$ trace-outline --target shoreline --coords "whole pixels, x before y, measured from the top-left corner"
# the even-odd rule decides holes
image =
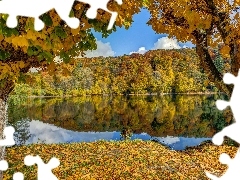
[[[78,97],[95,96],[156,96],[173,95],[208,95],[221,94],[225,94],[222,92],[197,92],[195,93],[158,93],[160,94],[156,93],[152,93],[140,94],[130,94],[126,95],[122,94],[95,94],[85,95],[75,96],[71,95],[57,96],[38,96],[30,95],[32,96],[27,96],[27,98],[51,98],[55,97],[56,98],[60,97],[58,98],[74,97]],[[14,96],[16,95],[12,95],[10,96]]]

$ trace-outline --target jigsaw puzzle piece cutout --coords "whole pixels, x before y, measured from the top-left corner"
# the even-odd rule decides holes
[[[58,180],[58,178],[52,173],[52,169],[53,169],[59,166],[60,165],[60,161],[56,158],[55,157],[51,158],[49,162],[46,165],[43,161],[39,156],[35,156],[27,155],[24,160],[24,164],[28,166],[33,166],[31,165],[37,164],[38,168],[38,180],[46,180],[44,179],[53,180]]]
[[[23,173],[19,172],[15,173],[14,172],[13,179],[14,180],[24,180],[24,176]]]
[[[86,15],[89,19],[93,19],[97,17],[97,9],[92,7],[91,7],[87,10]]]
[[[36,31],[39,31],[43,29],[45,25],[44,23],[39,17],[45,13],[53,9],[55,9],[58,14],[66,23],[68,25],[72,28],[76,29],[79,25],[79,21],[77,18],[73,17],[69,17],[74,1],[75,0],[57,0],[59,1],[53,0],[50,1],[46,0],[14,0],[4,0],[0,1],[0,12],[6,14],[10,15],[9,16],[6,23],[9,28],[16,28],[18,23],[17,16],[31,17],[34,18],[34,27]]]
[[[73,29],[77,29],[79,27],[80,21],[78,18],[74,17],[70,17],[70,12],[72,8],[74,1],[75,0],[68,0],[66,3],[66,0],[60,0],[56,6],[55,4],[55,9],[58,14],[62,20],[64,20],[69,27]]]
[[[109,22],[107,30],[110,30],[113,26],[113,25],[116,20],[118,13],[116,12],[110,11],[107,7],[107,3],[108,5],[109,0],[103,0],[99,1],[91,0],[77,0],[77,1],[85,3],[90,5],[90,8],[87,10],[86,15],[89,19],[93,19],[96,18],[97,14],[97,10],[100,9],[101,9],[111,14],[110,22]],[[122,4],[122,0],[116,0],[116,2],[120,5]]]
[[[225,73],[223,77],[223,82],[226,84],[235,84],[237,80],[237,77],[230,73]]]
[[[65,21],[68,26],[74,29],[78,28],[80,23],[79,19],[75,17],[69,17],[72,7],[74,3],[74,0],[50,0],[52,1],[46,0],[9,0],[2,0],[0,3],[0,13],[6,14],[10,15],[9,16],[6,23],[9,28],[16,28],[18,23],[17,16],[31,17],[34,18],[34,27],[37,32],[43,29],[45,24],[39,17],[50,10],[55,9],[61,19]],[[76,0],[90,5],[90,7],[87,12],[87,17],[91,19],[96,18],[98,9],[102,9],[108,12],[112,15],[108,26],[108,30],[112,28],[118,14],[117,12],[110,11],[107,7],[109,0],[97,0],[99,1],[93,0]],[[119,5],[122,5],[122,0],[116,0]]]
[[[17,27],[18,23],[17,17],[15,16],[9,15],[7,19],[6,24],[9,28],[13,28]]]
[[[41,0],[43,1],[37,0],[33,0],[35,1],[29,0],[3,0],[1,1],[0,2],[0,12],[9,15],[7,19],[6,23],[9,28],[13,28],[17,27],[18,22],[17,17],[18,16],[30,17],[34,18],[34,26],[35,30],[41,30],[44,26],[44,25],[43,21],[39,19],[39,15],[40,16],[46,12],[54,8],[54,3],[53,1]]]
[[[36,31],[39,31],[43,29],[45,25],[43,21],[37,17],[35,17],[34,22],[34,27]]]
[[[223,100],[217,100],[216,103],[216,107],[220,110],[224,110],[227,106],[231,105],[229,104],[231,103]]]
[[[240,104],[240,93],[239,95],[240,89],[240,71],[239,69],[238,76],[236,77],[233,75],[229,73],[226,73],[223,78],[224,82],[227,84],[234,84],[234,86],[233,90],[232,95],[229,102],[231,109],[234,115],[234,118],[236,122],[239,121],[240,123],[240,112],[239,108]]]
[[[212,142],[217,145],[221,145],[223,143],[224,139],[225,136],[230,138],[234,140],[238,143],[240,144],[240,112],[239,108],[240,102],[240,69],[237,77],[229,73],[226,73],[223,78],[224,83],[227,84],[234,84],[232,95],[229,102],[224,101],[219,99],[216,103],[216,105],[219,110],[223,110],[224,109],[228,106],[230,106],[234,116],[235,122],[230,125],[226,127],[221,131],[215,134],[212,139]],[[239,169],[240,165],[240,149],[238,149],[235,158],[231,159],[230,156],[224,153],[220,155],[219,161],[223,164],[225,164],[229,167],[225,174],[220,177],[218,177],[208,172],[206,172],[207,177],[213,180],[226,180],[231,179],[235,180],[240,179],[240,173]]]
[[[8,168],[8,162],[5,160],[1,160],[0,163],[0,171],[6,171]]]
[[[5,139],[0,140],[0,146],[11,146],[15,145],[14,136],[15,129],[11,126],[8,126],[7,128],[6,126],[3,133],[5,137]]]
[[[223,79],[224,83],[227,84],[234,84],[234,86],[233,90],[232,95],[229,102],[221,100],[217,100],[216,103],[216,105],[219,110],[223,110],[224,109],[229,105],[234,115],[234,118],[235,122],[239,121],[240,123],[240,112],[239,108],[240,104],[240,93],[239,95],[240,89],[240,72],[239,70],[239,75],[236,77],[233,75],[229,73],[224,74]]]
[[[113,27],[114,23],[115,22],[118,15],[118,13],[116,12],[112,12],[112,16],[109,23],[107,30],[109,30]]]
[[[220,156],[219,161],[223,164],[228,165],[229,168],[228,169],[221,177],[218,177],[208,172],[206,172],[207,177],[213,180],[227,180],[231,179],[232,180],[236,180],[240,179],[240,170],[239,172],[240,164],[240,151],[238,148],[238,150],[235,157],[233,159],[228,155],[226,153],[222,153]]]
[[[240,123],[236,123],[238,122],[234,123],[224,128],[219,132],[214,135],[212,139],[212,142],[217,145],[221,145],[223,143],[224,139],[225,136],[230,138],[234,140],[235,141],[240,144]]]

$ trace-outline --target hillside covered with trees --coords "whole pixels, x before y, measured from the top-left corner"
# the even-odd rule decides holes
[[[78,58],[75,64],[67,64],[54,65],[52,73],[41,71],[28,73],[28,78],[26,82],[17,84],[11,95],[18,94],[30,96],[54,96],[71,95],[75,96],[105,94],[114,94],[118,95],[123,94],[144,94],[179,93],[196,93],[217,92],[218,90],[213,83],[208,80],[207,75],[204,70],[200,65],[200,61],[194,48],[185,48],[187,49],[167,50],[154,50],[146,52],[144,55],[140,54],[134,54],[115,57]],[[229,71],[230,65],[229,66],[230,61],[221,57],[218,50],[211,49],[210,52],[215,65],[221,73]]]

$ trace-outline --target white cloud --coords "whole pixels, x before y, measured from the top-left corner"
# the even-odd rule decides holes
[[[97,49],[92,51],[90,50],[84,52],[86,53],[85,57],[93,57],[104,56],[102,57],[114,56],[115,54],[115,52],[113,51],[111,46],[109,42],[105,43],[101,42],[102,41],[98,41],[96,42],[97,46]]]
[[[154,48],[153,46],[154,51],[156,49],[179,49],[181,48],[178,43],[176,39],[171,39],[167,37],[163,37],[159,39],[158,40],[155,44],[154,42]]]
[[[161,143],[166,144],[168,145],[173,144],[180,141],[179,137],[176,137],[168,136],[166,137],[156,137],[154,138],[158,139]]]
[[[85,142],[98,140],[103,139],[108,140],[112,140],[114,136],[115,132],[76,132],[69,130],[64,129],[50,124],[44,123],[40,121],[35,120],[31,120],[33,121],[27,122],[28,126],[28,128],[24,131],[28,131],[28,133],[32,136],[26,140],[26,144],[32,144],[44,142],[46,144],[58,143],[73,142],[80,142],[85,141]],[[16,137],[17,137],[19,137],[21,132],[15,132]],[[15,138],[16,145],[20,143],[17,138]]]
[[[128,54],[130,55],[134,53],[143,54],[148,51],[146,49],[145,47],[140,47],[137,52],[133,51]]]
[[[167,37],[163,37],[159,39],[158,40],[155,44],[154,42],[154,48],[153,46],[152,50],[161,49],[179,49],[182,47],[178,44],[177,39],[171,39]],[[137,50],[139,51],[133,51],[128,54],[131,55],[133,53],[143,54],[147,52],[148,51],[145,47],[141,47]],[[187,48],[189,47],[185,45],[181,48]]]

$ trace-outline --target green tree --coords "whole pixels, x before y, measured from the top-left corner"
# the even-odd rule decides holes
[[[6,115],[5,109],[7,100],[10,93],[13,90],[15,83],[26,78],[26,73],[33,67],[48,71],[51,76],[54,73],[56,64],[54,58],[58,56],[63,60],[63,63],[71,63],[74,61],[73,57],[82,55],[84,51],[96,49],[95,39],[91,29],[102,33],[105,37],[110,33],[116,30],[116,26],[123,26],[127,29],[129,27],[133,14],[140,11],[141,6],[141,2],[135,1],[136,6],[133,11],[126,14],[125,13],[129,7],[129,2],[124,2],[122,7],[120,8],[116,1],[112,1],[109,5],[110,9],[120,13],[112,30],[107,30],[107,26],[109,22],[109,18],[110,14],[102,10],[99,10],[96,19],[89,19],[85,16],[90,5],[78,2],[75,2],[70,13],[70,17],[77,17],[80,21],[80,26],[76,29],[72,29],[68,26],[65,23],[53,9],[39,17],[44,21],[45,25],[44,29],[40,31],[35,31],[34,26],[34,18],[18,17],[18,24],[16,28],[8,28],[6,25],[6,21],[8,17],[5,13],[0,16],[0,73],[0,110],[1,114],[0,122],[3,122]]]
[[[121,10],[116,1],[112,1],[107,6],[112,10],[120,13],[112,30],[107,30],[110,14],[100,9],[95,19],[89,19],[86,17],[86,13],[89,8],[88,4],[78,2],[74,2],[72,9],[69,15],[73,18],[73,16],[80,20],[79,28],[75,29],[71,29],[58,15],[54,9],[44,14],[39,18],[45,23],[44,29],[40,31],[35,31],[34,26],[34,19],[26,17],[18,17],[18,25],[14,28],[9,28],[6,24],[8,16],[5,14],[0,14],[0,97],[0,133],[2,132],[7,120],[7,104],[8,98],[16,83],[21,81],[26,80],[28,71],[32,68],[40,68],[44,71],[48,71],[50,75],[53,75],[55,71],[55,67],[59,65],[54,60],[55,57],[59,57],[64,61],[61,63],[66,63],[73,64],[75,56],[84,55],[83,51],[96,49],[96,41],[92,31],[93,30],[100,32],[105,36],[116,30],[116,26],[128,28],[131,22],[133,14],[140,11],[141,3],[135,0],[130,3],[135,3],[133,11],[125,13],[129,7],[129,2],[124,2]],[[64,67],[63,74],[67,74],[68,69]],[[3,134],[1,133],[1,138],[3,138]]]
[[[239,27],[240,19],[238,10],[240,6],[240,1],[236,0],[231,1],[221,0],[176,0],[172,1],[156,0],[148,0],[145,4],[151,15],[150,19],[148,22],[157,33],[164,33],[169,34],[170,37],[175,37],[182,42],[190,41],[196,45],[196,51],[200,59],[201,66],[203,67],[207,74],[209,79],[222,91],[229,95],[232,93],[232,86],[225,85],[222,81],[223,76],[216,66],[215,66],[212,58],[209,52],[209,48],[216,48],[221,43],[220,51],[222,56],[231,59],[231,73],[237,76],[240,66],[240,42]]]
[[[32,76],[31,79],[36,79],[28,84],[32,89],[32,95],[61,95],[63,94],[77,96],[88,94],[125,94],[132,93],[136,94],[145,93],[169,93],[174,92],[189,93],[206,91],[215,88],[214,84],[209,82],[206,74],[200,65],[200,61],[195,51],[191,49],[182,49],[180,50],[158,50],[150,51],[143,55],[137,54],[128,56],[112,57],[102,58],[104,57],[86,58],[77,58],[74,65],[61,64],[60,66],[55,67],[54,76],[52,76],[47,72],[43,72],[39,74],[33,73],[28,73]],[[64,77],[65,69],[67,68],[71,75]]]
[[[73,71],[72,76],[73,74],[74,87],[77,87],[79,89],[91,89],[91,88],[93,84],[93,74],[92,70],[88,67],[82,67],[82,65],[83,64],[79,63],[78,64]]]

